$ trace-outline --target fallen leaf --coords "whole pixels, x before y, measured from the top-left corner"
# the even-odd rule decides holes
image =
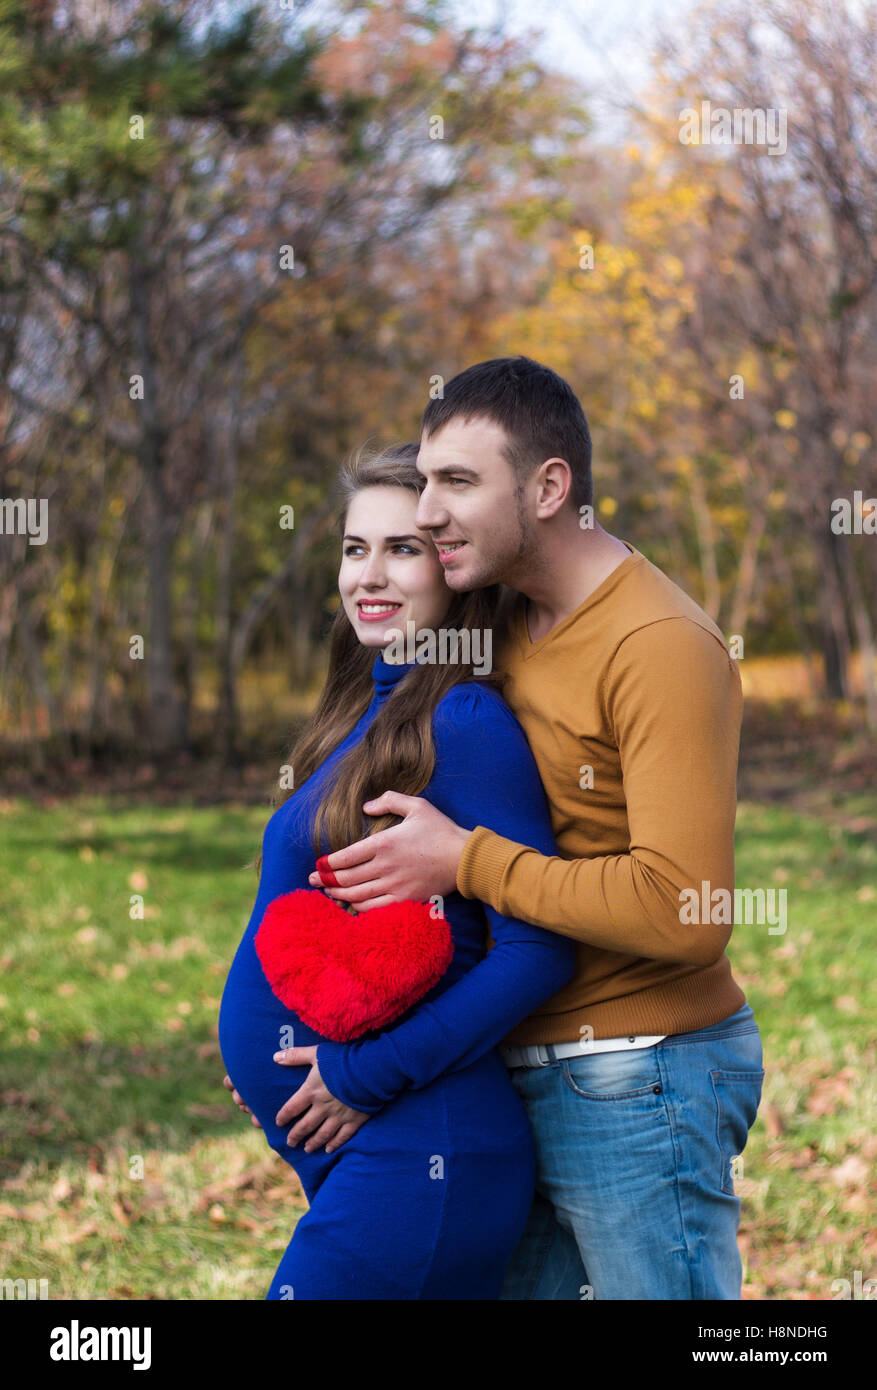
[[[839,1165],[829,1171],[832,1178],[840,1186],[858,1187],[866,1181],[870,1171],[869,1165],[860,1157],[855,1154],[851,1154]]]
[[[115,1198],[111,1204],[111,1210],[114,1216],[119,1223],[124,1226],[129,1226],[130,1222],[127,1214],[123,1208],[121,1202]]]
[[[809,1114],[819,1116],[834,1114],[839,1107],[851,1105],[853,1100],[852,1092],[847,1080],[841,1073],[836,1076],[828,1077],[815,1083],[807,1099],[806,1109]]]
[[[859,1004],[855,997],[850,995],[844,995],[837,997],[834,1001],[835,1007],[840,1011],[849,1014],[857,1014],[859,1011]]]

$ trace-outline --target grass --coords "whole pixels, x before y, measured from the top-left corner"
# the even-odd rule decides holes
[[[3,1276],[48,1278],[50,1297],[242,1298],[262,1295],[304,1205],[294,1174],[268,1152],[260,1133],[247,1125],[220,1084],[224,1071],[215,1034],[222,984],[255,896],[255,875],[243,865],[258,846],[265,813],[236,807],[122,808],[82,799],[38,810],[21,801],[4,804],[0,827],[6,848],[0,912],[13,927],[3,946],[2,1044],[4,1121],[0,1149],[0,1215],[4,1228]]]
[[[743,1157],[741,1242],[748,1295],[760,1298],[831,1298],[834,1279],[874,1276],[877,1259],[873,1203],[867,1194],[875,1156],[875,974],[873,931],[877,908],[877,847],[870,839],[813,817],[744,802],[738,813],[737,881],[740,886],[775,886],[787,888],[787,928],[784,934],[768,935],[766,927],[736,926],[729,951],[735,974],[756,1014],[763,1037],[766,1076],[762,1106]]]
[[[266,813],[261,807],[133,804],[114,796],[36,804],[21,798],[0,803],[0,913],[4,922],[0,1008],[2,1131],[0,1138],[1,1278],[48,1278],[50,1298],[261,1299],[305,1203],[293,1173],[270,1152],[221,1087],[223,1067],[216,1039],[217,1010],[226,972],[252,906],[257,881],[246,864],[257,849]],[[875,1277],[877,1244],[866,1185],[875,1154],[874,924],[877,848],[869,838],[818,816],[744,801],[738,819],[738,885],[787,888],[788,928],[781,936],[754,925],[737,927],[730,948],[731,961],[761,1024],[767,1073],[762,1108],[743,1157],[741,1242],[746,1298],[833,1298],[833,1280]]]

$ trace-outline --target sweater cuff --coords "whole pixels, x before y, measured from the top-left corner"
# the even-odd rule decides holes
[[[500,894],[503,880],[512,859],[524,847],[482,826],[474,829],[465,843],[458,867],[456,887],[465,898],[481,900],[502,914],[505,910]]]
[[[350,1050],[355,1044],[323,1040],[317,1046],[316,1060],[322,1079],[330,1093],[344,1105],[370,1115],[377,1114],[384,1107],[385,1101],[376,1099],[374,1094],[356,1086],[356,1079],[350,1066]]]

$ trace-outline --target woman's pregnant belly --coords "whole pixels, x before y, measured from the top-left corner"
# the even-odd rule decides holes
[[[282,1048],[316,1045],[322,1038],[306,1025],[275,996],[262,971],[255,948],[253,932],[249,932],[241,941],[225,984],[219,1012],[219,1045],[227,1073],[246,1103],[265,1127],[265,1107],[279,1084],[287,1099],[305,1080],[310,1067],[288,1067],[273,1061],[273,1054]]]
[[[497,1051],[492,1051],[467,1068],[438,1078],[424,1089],[404,1091],[368,1121],[332,1155],[321,1149],[307,1154],[301,1144],[293,1149],[285,1142],[291,1125],[277,1126],[276,1114],[307,1078],[310,1066],[292,1067],[275,1062],[272,1054],[284,1047],[317,1045],[322,1039],[274,996],[259,964],[251,932],[241,942],[225,984],[219,1014],[219,1044],[226,1071],[242,1098],[259,1121],[269,1145],[296,1170],[309,1201],[331,1168],[344,1157],[351,1161],[354,1153],[376,1170],[392,1153],[394,1162],[405,1161],[405,1153],[418,1156],[453,1150],[461,1154],[495,1153],[498,1163],[513,1159],[531,1162],[532,1138],[525,1110]]]

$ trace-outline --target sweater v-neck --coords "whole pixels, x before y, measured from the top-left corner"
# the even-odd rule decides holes
[[[527,608],[529,600],[525,595],[520,594],[514,621],[514,630],[518,646],[524,659],[529,659],[542,651],[548,643],[563,633],[591,607],[603,600],[606,596],[644,557],[627,542],[619,537],[622,543],[631,553],[620,565],[616,566],[582,603],[537,641],[531,641],[527,621]]]

